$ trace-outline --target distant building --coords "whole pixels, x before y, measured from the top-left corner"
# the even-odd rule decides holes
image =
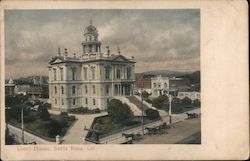
[[[26,84],[19,84],[21,85],[17,84],[15,88],[15,90],[16,94],[20,94],[27,95],[30,89],[30,86],[32,85]]]
[[[8,82],[8,83],[5,84],[5,96],[14,96],[15,94],[15,84],[12,78],[10,78]]]
[[[135,78],[135,88],[138,90],[142,89],[148,91],[150,91],[151,94],[151,78],[155,76],[151,75],[144,75],[142,76],[139,77],[139,76]]]
[[[186,97],[190,98],[192,101],[197,99],[200,100],[200,92],[196,92],[194,91],[192,92],[178,92],[178,96],[177,97],[181,99],[185,98]]]
[[[179,78],[171,77],[173,78],[168,77],[156,76],[158,77],[151,78],[151,84],[152,92],[152,96],[156,97],[165,94],[170,94],[176,96],[179,90],[180,91],[188,91],[190,89],[189,85],[185,82],[183,78]]]
[[[127,96],[133,94],[134,84],[135,80],[134,67],[135,62],[133,57],[129,59],[120,54],[119,47],[117,55],[111,54],[108,45],[107,48],[107,53],[105,54],[101,52],[101,43],[98,39],[98,32],[95,26],[91,24],[84,29],[84,40],[82,43],[83,54],[78,58],[75,53],[73,56],[69,58],[67,48],[62,55],[59,48],[58,56],[52,58],[52,59],[49,63],[49,97],[52,108],[62,111],[67,111],[73,108],[82,107],[86,107],[90,109],[99,108],[102,110],[107,110],[107,104],[112,97],[117,96]]]
[[[30,87],[28,91],[28,95],[41,98],[48,98],[49,94],[49,92],[48,85],[34,85],[30,86]]]

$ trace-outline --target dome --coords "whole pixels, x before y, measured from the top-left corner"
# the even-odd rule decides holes
[[[92,25],[87,26],[84,31],[86,33],[98,33],[97,29],[96,28],[96,27],[91,24]]]

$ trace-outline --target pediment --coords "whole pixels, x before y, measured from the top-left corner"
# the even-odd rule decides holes
[[[129,60],[124,57],[125,56],[120,55],[116,55],[113,59],[113,60],[118,61],[127,61]]]
[[[52,60],[50,62],[50,64],[55,63],[59,63],[63,61],[63,58],[61,57],[56,57],[52,58]]]

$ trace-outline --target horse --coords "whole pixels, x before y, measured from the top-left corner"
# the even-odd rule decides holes
[[[186,113],[188,118],[186,119],[195,118],[199,117],[200,116],[196,113]]]
[[[135,136],[134,134],[130,134],[122,133],[122,137],[123,136],[127,139],[131,137],[133,141]]]
[[[152,134],[156,134],[158,131],[157,127],[149,128],[151,127],[147,127],[144,129],[148,130],[148,134],[151,135]]]

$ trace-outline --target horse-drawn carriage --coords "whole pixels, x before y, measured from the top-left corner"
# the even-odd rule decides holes
[[[171,128],[170,127],[170,125],[167,125],[165,121],[164,123],[158,126],[154,127],[147,127],[145,128],[148,132],[149,135],[156,134],[163,134],[167,132],[167,129]]]
[[[188,118],[186,119],[196,118],[200,117],[200,114],[194,113],[186,113]]]

